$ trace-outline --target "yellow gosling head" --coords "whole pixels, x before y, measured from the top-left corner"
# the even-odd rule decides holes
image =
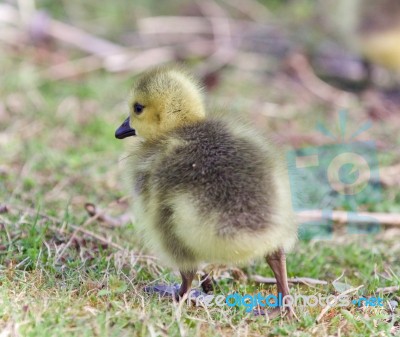
[[[142,75],[134,85],[128,101],[130,111],[130,115],[115,133],[116,137],[120,139],[130,136],[137,135],[146,139],[153,139],[161,136],[167,132],[179,127],[194,123],[205,118],[205,113],[201,91],[200,87],[194,79],[182,69],[175,67],[164,67],[151,70]]]

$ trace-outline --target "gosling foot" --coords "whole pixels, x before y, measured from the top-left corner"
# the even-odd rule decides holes
[[[191,298],[189,299],[196,302],[196,298],[202,295],[207,295],[202,292],[195,289],[191,289],[191,285],[194,278],[196,272],[192,271],[188,272],[180,271],[182,279],[181,285],[175,284],[171,285],[167,285],[159,284],[161,285],[148,286],[144,288],[145,292],[152,293],[156,293],[160,295],[158,296],[165,297],[170,297],[179,302],[187,298]]]
[[[179,291],[179,284],[168,285],[162,284],[157,284],[159,285],[149,286],[145,286],[144,291],[148,293],[157,294],[161,297],[170,297],[174,298],[175,296]]]
[[[280,292],[283,299],[286,296],[290,295],[287,277],[286,258],[284,250],[281,248],[275,252],[267,256],[266,255],[266,260],[273,272],[277,282],[277,287],[278,295]],[[271,310],[267,313],[270,318],[276,317],[278,315],[285,316],[291,318],[294,314],[294,309],[290,306],[285,306],[281,307],[277,307]]]

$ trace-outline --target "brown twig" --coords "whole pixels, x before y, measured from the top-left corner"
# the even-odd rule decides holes
[[[225,24],[227,16],[222,8],[218,6],[221,10],[209,12],[203,16],[155,16],[139,19],[137,23],[139,32],[142,35],[146,35],[146,39],[150,35],[175,35],[179,36],[184,35],[199,35],[197,36],[213,34],[213,27],[211,27],[209,21],[211,17],[219,26]],[[248,20],[233,19],[229,16],[230,25],[236,29],[228,33],[230,36],[241,37],[244,31],[265,29],[269,32],[271,31],[271,25],[264,24],[260,25]],[[185,30],[181,28],[185,26]]]
[[[121,227],[125,225],[131,221],[131,219],[130,214],[126,213],[125,213],[118,217],[113,217],[107,214],[105,211],[98,208],[93,204],[91,203],[85,203],[85,208],[87,212],[91,217],[95,217],[98,220],[105,223],[111,227],[113,228],[117,227]]]
[[[107,244],[107,245],[111,245],[115,247],[115,248],[122,249],[122,247],[114,243],[111,242],[113,241],[108,241],[102,238],[96,234],[89,231],[84,228],[86,226],[95,221],[99,215],[97,215],[88,219],[80,226],[73,225],[69,224],[74,230],[70,238],[60,252],[57,257],[56,260],[57,262],[63,255],[63,254],[69,246],[70,246],[77,235],[78,231],[90,235],[100,241]]]
[[[42,75],[45,77],[55,81],[65,79],[77,77],[81,75],[101,69],[103,67],[103,63],[101,59],[97,56],[90,55],[79,59],[65,62],[51,66],[44,71]]]
[[[344,211],[337,211],[325,212],[321,210],[309,210],[307,211],[302,211],[297,213],[297,218],[300,223],[304,222],[320,220],[331,220],[338,223],[343,224],[350,222],[360,224],[370,223],[373,221],[377,222],[380,224],[400,226],[400,214],[396,213],[384,213],[362,212],[356,213],[357,216],[351,217],[352,213]]]
[[[175,59],[175,55],[174,50],[170,47],[161,47],[157,48],[152,48],[139,53],[127,51],[125,53],[109,55],[102,58],[95,55],[86,56],[77,60],[69,61],[60,64],[54,65],[44,71],[43,76],[57,81],[58,80],[77,77],[100,69],[104,69],[110,72],[115,72],[134,71],[138,73],[148,68],[172,61]]]
[[[230,19],[222,8],[215,1],[197,1],[198,5],[203,13],[208,19],[210,21],[211,25],[215,48],[215,50],[203,64],[199,66],[196,72],[202,77],[215,72],[223,67],[231,61],[236,56],[236,49],[233,45],[232,36],[232,29]]]
[[[43,18],[43,13],[35,12],[34,7],[30,10],[25,10],[22,16],[25,24],[29,29],[34,30],[36,34],[50,37],[65,43],[67,43],[87,52],[92,55],[103,57],[114,54],[126,53],[126,48],[102,38],[93,35],[83,30],[76,27],[48,17]],[[20,21],[21,16],[18,10],[11,5],[1,4],[0,10],[2,14],[0,17],[0,21],[12,23]]]
[[[147,68],[156,66],[165,63],[173,61],[175,58],[175,52],[173,48],[169,46],[164,47],[157,47],[145,50],[139,53],[127,52],[108,56],[104,60],[104,68],[109,71],[113,72],[132,71],[141,72]]]
[[[296,277],[294,278],[289,278],[288,281],[290,283],[296,284],[317,285],[327,285],[328,283],[327,281],[321,280],[305,277]],[[264,277],[260,275],[252,275],[251,278],[254,282],[261,283],[272,284],[276,284],[276,279],[274,278]]]
[[[109,55],[126,53],[128,51],[124,47],[93,35],[81,29],[53,19],[49,19],[49,28],[43,32],[52,38],[73,45],[78,48],[89,53],[103,58],[104,57]]]
[[[89,221],[87,221],[81,226],[69,223],[68,224],[74,231],[72,236],[78,232],[81,232],[87,235],[92,237],[101,242],[119,250],[123,250],[124,248],[110,240],[105,238],[82,227],[82,226],[87,225]],[[49,215],[42,212],[38,212],[38,211],[28,207],[24,207],[15,205],[6,205],[10,209],[14,208],[28,213],[32,215],[39,216],[46,219],[58,224],[62,224],[64,222],[57,218]],[[60,232],[64,232],[62,228],[57,228],[59,227],[51,226],[52,230]],[[95,220],[97,217],[95,218],[90,218],[90,222]]]
[[[209,23],[204,17],[196,17],[174,16],[155,16],[139,19],[137,23],[138,29],[141,34],[212,34],[212,29]],[[182,29],[183,26],[186,29]]]
[[[376,293],[388,294],[393,293],[400,291],[400,286],[389,286],[391,287],[387,287],[377,288]]]
[[[97,234],[82,227],[74,224],[68,223],[68,225],[77,232],[80,232],[97,240],[102,243],[121,251],[125,250],[125,248],[121,246],[109,239],[107,239]],[[49,220],[53,222],[58,224],[62,224],[64,222],[59,219],[55,217],[42,212],[38,212],[38,211],[29,207],[25,207],[16,205],[7,205],[9,210],[16,209],[26,212],[31,215],[38,216]],[[158,260],[158,258],[154,256],[138,254],[134,256],[139,259],[150,260]],[[66,232],[61,228],[53,226],[48,227],[53,230],[62,233]],[[89,220],[91,222],[93,218],[89,218],[85,223],[87,225]]]
[[[288,68],[296,75],[306,89],[307,89],[313,94],[323,100],[331,103],[338,106],[343,107],[348,107],[353,99],[353,95],[335,88],[331,86],[317,77],[314,72],[306,57],[299,53],[295,53],[289,57],[287,61]]]

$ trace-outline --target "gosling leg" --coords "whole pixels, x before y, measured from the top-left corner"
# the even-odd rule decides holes
[[[176,297],[177,300],[182,299],[185,294],[189,294],[189,293],[191,289],[192,282],[195,276],[196,272],[197,271],[184,271],[180,270],[182,281],[179,291]]]
[[[277,282],[278,293],[282,293],[282,297],[290,294],[289,289],[287,278],[286,262],[286,258],[283,249],[279,249],[279,250],[266,257],[266,260],[273,272]]]
[[[290,295],[290,293],[287,279],[286,258],[284,250],[281,248],[270,255],[266,256],[266,260],[273,272],[277,282],[277,287],[278,293],[281,293],[283,299],[286,295]],[[293,309],[290,307],[285,307],[286,310],[289,317],[293,315]],[[273,311],[273,315],[279,314],[282,308],[277,308]]]

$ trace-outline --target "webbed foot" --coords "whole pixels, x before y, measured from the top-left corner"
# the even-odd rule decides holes
[[[178,302],[182,300],[186,294],[186,293],[181,296],[179,295],[181,286],[179,284],[167,285],[160,284],[158,285],[150,286],[146,286],[144,289],[145,292],[150,293],[155,293],[159,295],[161,297],[168,297],[172,298]],[[192,289],[188,295],[187,299],[188,298],[193,302],[195,302],[197,297],[202,296],[206,296],[206,294],[196,289]]]
[[[193,280],[196,273],[195,271],[180,271],[182,282],[180,286],[176,284],[170,286],[168,285],[158,285],[145,287],[145,292],[158,293],[162,297],[173,297],[176,301],[180,301],[185,298],[189,298],[195,300],[197,296],[204,295],[199,291],[195,290],[191,291],[191,285]],[[185,297],[189,294],[190,296]]]
[[[176,293],[177,295],[179,291],[179,284],[168,285],[162,284],[157,284],[159,285],[150,286],[146,286],[144,289],[145,292],[150,293],[155,293],[159,295],[161,297],[175,297]]]

